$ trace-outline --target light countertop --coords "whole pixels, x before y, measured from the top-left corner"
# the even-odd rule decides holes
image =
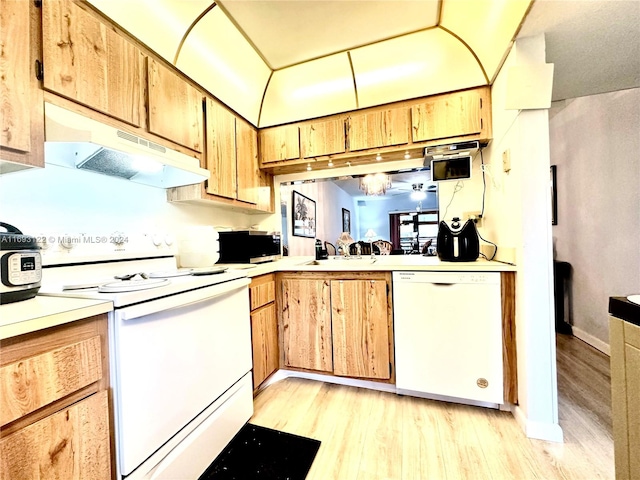
[[[315,261],[314,257],[308,256],[284,257],[279,260],[255,265],[245,264],[230,264],[224,265],[231,269],[244,269],[248,277],[254,277],[259,275],[281,271],[293,272],[298,271],[302,272],[325,271],[456,271],[489,272],[516,271],[516,266],[499,262],[480,259],[474,262],[444,262],[433,256],[429,257],[418,255],[400,255],[396,256],[376,255],[373,260],[370,255],[359,258],[352,257],[348,259],[341,257],[331,257],[326,260]]]
[[[111,301],[41,296],[0,306],[0,339],[4,339],[78,320],[108,312],[114,309]]]

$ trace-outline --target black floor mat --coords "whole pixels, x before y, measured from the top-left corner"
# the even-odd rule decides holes
[[[232,440],[226,448],[206,470],[199,480],[304,480],[311,466],[320,446],[320,441],[258,426],[247,423]]]

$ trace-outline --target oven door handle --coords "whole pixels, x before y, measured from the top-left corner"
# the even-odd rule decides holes
[[[145,316],[160,312],[181,308],[216,298],[246,287],[251,283],[247,277],[227,282],[193,290],[128,307],[115,311],[116,318],[123,321],[132,320]]]

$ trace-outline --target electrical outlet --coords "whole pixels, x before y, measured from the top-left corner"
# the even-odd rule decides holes
[[[467,220],[473,220],[477,228],[482,227],[483,223],[483,219],[481,216],[481,212],[479,211],[472,211],[468,212],[464,212],[464,218]]]

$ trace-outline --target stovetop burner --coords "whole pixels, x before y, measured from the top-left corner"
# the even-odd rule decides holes
[[[170,283],[170,280],[163,278],[155,278],[139,279],[133,278],[129,280],[124,280],[108,283],[98,286],[98,292],[105,293],[110,293],[127,292],[154,288],[166,285]]]

